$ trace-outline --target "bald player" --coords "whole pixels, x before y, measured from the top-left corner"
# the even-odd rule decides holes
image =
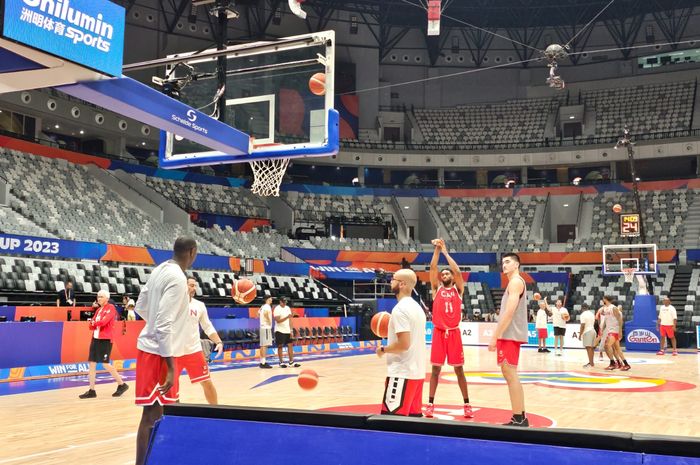
[[[528,319],[525,280],[519,275],[520,257],[514,253],[508,253],[502,256],[502,269],[508,280],[508,284],[503,296],[501,304],[501,315],[488,347],[489,351],[497,351],[497,360],[508,386],[513,415],[510,422],[505,424],[510,426],[529,427],[529,422],[526,416],[524,402],[524,393],[517,370],[521,345],[528,342]]]
[[[391,289],[398,301],[392,311],[388,329],[388,338],[387,345],[378,347],[376,353],[380,358],[387,354],[387,374],[381,414],[422,417],[422,392],[425,376],[426,365],[425,334],[426,318],[422,308],[411,296],[417,281],[416,273],[409,269],[401,269],[394,274],[391,281]]]

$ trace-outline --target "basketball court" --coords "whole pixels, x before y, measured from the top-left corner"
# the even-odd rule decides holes
[[[122,67],[123,11],[114,11],[114,21],[122,21],[121,37],[114,40],[118,60],[104,64],[70,56],[58,59],[56,50],[41,50],[48,45],[26,39],[31,29],[21,30],[11,38],[0,40],[3,59],[29,58],[33,64],[4,69],[0,90],[17,90],[48,87],[149,124],[160,130],[159,167],[165,169],[249,163],[253,178],[252,193],[266,197],[279,196],[280,183],[290,162],[297,158],[333,156],[339,151],[339,116],[334,107],[336,95],[334,88],[336,41],[334,30],[188,52]],[[525,392],[525,407],[532,427],[546,429],[573,429],[594,432],[680,436],[686,439],[700,436],[700,416],[696,408],[700,361],[697,352],[686,351],[676,356],[656,356],[643,340],[625,353],[632,369],[626,372],[604,372],[605,363],[596,356],[596,369],[582,369],[587,360],[583,349],[567,349],[561,358],[524,348],[518,368]],[[117,465],[134,464],[136,430],[142,410],[134,405],[133,391],[120,398],[110,397],[115,386],[104,372],[98,376],[97,399],[78,400],[89,381],[85,375],[0,383],[0,412],[4,412],[3,447],[0,451],[0,464],[90,464]],[[387,363],[373,352],[379,342],[372,341],[350,350],[324,353],[324,346],[296,357],[302,368],[278,368],[275,357],[269,358],[275,369],[258,369],[257,359],[214,362],[210,368],[221,406],[258,407],[371,415],[379,414]],[[480,425],[503,425],[512,415],[508,392],[494,355],[482,346],[465,346],[465,369],[475,418],[467,420],[461,415],[463,400],[450,367],[443,369],[436,398],[435,420]],[[603,275],[624,277],[641,288],[635,299],[631,330],[652,331],[657,305],[647,292],[647,279],[658,273],[656,244],[604,246],[602,258]],[[554,71],[566,54],[562,45],[543,53],[551,68],[550,87],[562,90],[566,84]],[[201,388],[180,377],[180,401],[185,404],[207,404]],[[426,2],[431,37],[440,34],[440,2]],[[301,390],[297,381],[301,369],[313,369],[320,377],[314,390]],[[156,90],[121,74],[149,72]],[[634,229],[634,213],[624,213],[621,228]],[[134,385],[134,370],[124,370],[125,382]],[[207,442],[188,446],[208,450]],[[295,454],[294,442],[289,444],[291,454]],[[231,436],[231,445],[242,439]],[[633,230],[625,237],[637,237]]]
[[[624,373],[603,371],[603,363],[591,372],[580,368],[586,362],[584,350],[567,349],[563,357],[538,353],[531,348],[523,351],[521,373],[524,385],[527,411],[533,426],[685,436],[700,436],[700,417],[694,412],[700,363],[696,353],[683,353],[676,357],[661,357],[646,353],[626,353],[633,369]],[[0,409],[13,420],[12,431],[5,432],[5,446],[0,454],[0,464],[47,464],[86,463],[85,458],[107,465],[133,464],[135,430],[141,412],[130,397],[111,398],[114,383],[97,385],[98,399],[79,402],[77,396],[84,391],[88,379],[84,376],[66,381],[57,380],[55,384],[67,386],[43,391],[0,396]],[[364,353],[318,360],[300,357],[302,368],[262,370],[252,363],[247,368],[223,369],[211,366],[221,405],[284,408],[361,413],[378,413],[386,369],[385,364],[374,353]],[[495,355],[482,347],[465,347],[465,366],[475,418],[471,420],[460,419],[461,399],[453,373],[448,367],[443,371],[436,399],[436,419],[497,424],[506,422],[511,416],[507,389],[495,364]],[[202,389],[183,376],[181,380],[181,402],[206,404]],[[315,390],[305,392],[297,384],[296,376],[303,369],[314,369],[321,379]],[[15,388],[20,392],[35,382],[29,381]],[[125,379],[131,383],[132,373]]]

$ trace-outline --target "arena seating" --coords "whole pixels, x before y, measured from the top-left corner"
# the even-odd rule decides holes
[[[682,248],[684,241],[684,219],[688,211],[688,206],[695,200],[695,195],[685,190],[668,190],[666,191],[643,191],[639,193],[646,233],[648,243],[656,243],[659,248]],[[578,251],[601,250],[604,244],[621,244],[627,241],[619,236],[619,216],[612,211],[613,205],[618,204],[623,205],[623,211],[635,211],[633,193],[606,192],[598,195],[584,195],[589,199],[593,198],[593,217],[592,232],[590,238],[582,239],[576,239],[567,243],[567,250]]]
[[[406,243],[398,240],[392,239],[356,238],[342,238],[314,237],[308,242],[316,248],[324,250],[339,250],[378,251],[403,252],[411,252],[432,251],[433,247],[429,244],[422,244],[416,241],[410,241]]]
[[[94,263],[53,260],[35,260],[26,258],[0,257],[0,292],[37,292],[48,293],[51,301],[54,297],[56,291],[63,289],[64,283],[69,278],[73,280],[78,300],[86,303],[91,302],[95,293],[101,289],[108,290],[116,301],[121,295],[137,296],[142,285],[146,283],[153,267],[128,265],[110,266]],[[293,300],[298,305],[337,304],[344,301],[336,292],[307,276],[277,276],[255,275],[249,278],[255,282],[257,291],[259,297],[270,295],[274,297],[285,296]],[[188,273],[197,278],[199,285],[197,295],[207,301],[216,301],[230,304],[231,286],[236,276],[232,273],[195,270]]]
[[[274,230],[268,233],[234,231],[228,226],[222,228],[218,225],[215,225],[211,228],[198,230],[199,235],[205,238],[210,242],[220,247],[233,256],[250,258],[271,259],[279,259],[281,254],[281,247],[303,247],[304,245],[299,241],[287,237],[278,233]]]
[[[147,246],[169,250],[177,237],[185,232],[181,226],[159,222],[108,189],[89,175],[86,166],[73,164],[60,159],[52,159],[0,148],[10,163],[5,165],[4,175],[8,180],[12,197],[10,203],[12,209],[58,238],[139,246]],[[224,254],[222,250],[202,239],[199,245],[199,252]]]
[[[532,223],[532,214],[537,204],[545,202],[545,198],[533,197],[450,198],[442,197],[425,199],[434,209],[449,234],[450,248],[454,250],[479,252],[504,250],[525,251],[523,250],[536,251],[548,250],[548,244],[535,241],[529,239]]]
[[[544,140],[544,131],[549,114],[558,108],[558,100],[545,98],[546,99],[513,100],[496,104],[472,105],[461,105],[453,108],[419,109],[413,111],[426,144],[453,145],[486,145],[507,142],[531,142]]]
[[[8,207],[0,206],[0,232],[8,234],[26,235],[30,236],[51,238],[55,238],[55,236],[43,228],[37,225],[28,219],[17,213]]]
[[[165,179],[156,177],[145,177],[147,185],[185,210],[190,211],[211,213],[231,216],[265,218],[269,217],[269,209],[261,200],[244,189],[211,184],[197,183]]]
[[[284,197],[294,210],[296,223],[309,223],[322,224],[331,216],[341,216],[363,218],[383,218],[390,212],[390,198],[386,197],[356,196],[341,196],[292,192],[288,192]]]
[[[672,131],[689,129],[694,103],[695,81],[664,84],[640,85],[639,86],[586,91],[582,93],[581,98],[586,107],[596,110],[596,136],[615,136],[620,134],[624,126],[628,124],[632,134]]]

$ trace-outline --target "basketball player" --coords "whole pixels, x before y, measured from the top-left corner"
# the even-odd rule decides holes
[[[553,327],[555,339],[555,355],[562,356],[563,352],[564,339],[566,332],[566,324],[569,319],[569,314],[567,309],[563,307],[563,302],[558,299],[555,303],[555,307],[552,311],[553,323]],[[558,345],[558,351],[556,350]]]
[[[207,402],[212,405],[218,405],[218,397],[216,389],[211,379],[207,361],[204,356],[200,339],[200,326],[209,339],[216,344],[217,358],[223,351],[223,343],[208,317],[207,310],[204,303],[194,298],[197,288],[197,280],[193,277],[188,277],[187,282],[189,301],[188,321],[189,325],[189,336],[184,355],[176,358],[176,374],[180,374],[185,368],[192,384],[198,383],[202,386]]]
[[[535,321],[535,325],[538,337],[538,353],[547,353],[551,352],[546,348],[546,340],[548,336],[547,320],[548,316],[546,299],[542,298],[538,303],[539,307],[536,316]]]
[[[434,399],[442,366],[446,360],[449,365],[453,367],[464,402],[464,418],[473,418],[473,414],[469,399],[467,382],[464,373],[464,353],[459,325],[462,318],[462,298],[464,291],[464,282],[458,265],[448,253],[444,240],[436,238],[433,242],[435,249],[430,265],[430,277],[433,295],[432,314],[432,320],[434,325],[431,349],[431,357],[432,371],[430,381],[429,401],[426,410],[426,417],[432,418],[434,410]],[[449,265],[449,269],[443,269],[438,276],[438,262],[441,251]]]
[[[671,355],[676,356],[678,355],[675,335],[677,320],[677,313],[675,307],[671,303],[670,298],[666,296],[663,299],[663,304],[659,309],[659,316],[657,322],[657,328],[660,332],[660,349],[657,355],[664,355],[668,339],[671,340],[673,351]]]
[[[137,434],[136,465],[144,465],[149,439],[154,424],[163,414],[163,405],[177,402],[179,398],[179,373],[176,373],[176,357],[184,355],[190,335],[188,309],[188,290],[185,272],[193,263],[197,254],[197,245],[194,239],[187,237],[180,237],[175,241],[173,258],[156,267],[152,272],[147,282],[142,288],[136,304],[135,310],[146,323],[137,341],[136,395],[136,404],[144,407]]]
[[[273,317],[275,320],[275,341],[277,345],[279,363],[281,368],[294,367],[300,367],[300,364],[294,361],[294,357],[293,342],[291,338],[291,322],[293,314],[290,308],[286,305],[287,301],[283,296],[273,311]],[[289,364],[285,364],[283,360],[283,347],[286,346],[289,360]]]
[[[501,316],[488,347],[489,351],[497,351],[497,360],[508,386],[510,399],[512,407],[512,418],[506,425],[522,427],[529,427],[529,422],[526,416],[524,402],[524,393],[517,370],[521,345],[528,342],[528,319],[525,280],[519,275],[520,257],[514,253],[508,253],[502,256],[502,270],[509,280],[501,302]]]
[[[584,368],[594,368],[594,357],[596,333],[595,326],[595,317],[593,313],[589,308],[587,304],[582,304],[582,312],[580,315],[580,326],[578,338],[581,340],[586,350],[588,357],[588,363],[582,367]]]
[[[266,362],[266,354],[268,349],[272,344],[272,311],[271,304],[273,300],[271,296],[267,296],[264,301],[264,303],[261,307],[258,314],[260,329],[260,361],[259,368],[266,369],[270,369],[273,367]]]
[[[613,370],[618,368],[623,371],[627,371],[631,368],[623,356],[620,345],[620,340],[622,332],[622,328],[623,324],[621,311],[614,305],[612,297],[606,296],[603,299],[602,316],[604,317],[601,330],[603,334],[607,333],[605,341],[605,351],[610,360],[610,364],[605,370]]]
[[[119,397],[128,390],[129,386],[124,382],[119,374],[110,362],[110,356],[112,349],[112,342],[115,332],[114,325],[117,313],[114,305],[109,303],[110,295],[108,291],[104,290],[100,290],[97,294],[97,301],[99,306],[93,317],[89,322],[89,328],[92,332],[91,343],[89,349],[89,390],[79,396],[80,399],[97,398],[95,387],[96,377],[96,363],[102,363],[105,370],[114,378],[118,385],[116,391],[111,395],[114,397]]]
[[[378,347],[376,353],[380,357],[387,353],[387,375],[381,413],[389,415],[396,415],[422,417],[422,392],[425,376],[425,334],[426,318],[423,309],[411,296],[417,281],[416,273],[409,269],[399,269],[393,276],[390,283],[392,292],[396,295],[398,301],[393,309],[389,323],[387,345]]]

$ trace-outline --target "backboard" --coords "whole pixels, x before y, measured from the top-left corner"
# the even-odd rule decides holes
[[[634,269],[636,275],[654,275],[658,273],[657,262],[657,248],[656,244],[628,244],[624,245],[603,245],[603,275],[623,275],[623,269]]]
[[[334,60],[335,37],[334,30],[285,38],[271,42],[260,42],[231,46],[225,50],[226,76],[224,89],[219,86],[219,57],[222,51],[210,50],[170,56],[174,61],[167,66],[165,76],[155,77],[154,81],[164,86],[183,103],[216,118],[222,109],[225,114],[223,122],[249,135],[250,143],[248,155],[235,156],[210,150],[168,131],[161,134],[161,166],[167,168],[228,163],[246,162],[263,159],[326,156],[337,153],[339,141],[338,115],[334,108]],[[325,93],[319,95],[319,79],[325,78]],[[225,108],[219,108],[218,97],[225,97]]]

